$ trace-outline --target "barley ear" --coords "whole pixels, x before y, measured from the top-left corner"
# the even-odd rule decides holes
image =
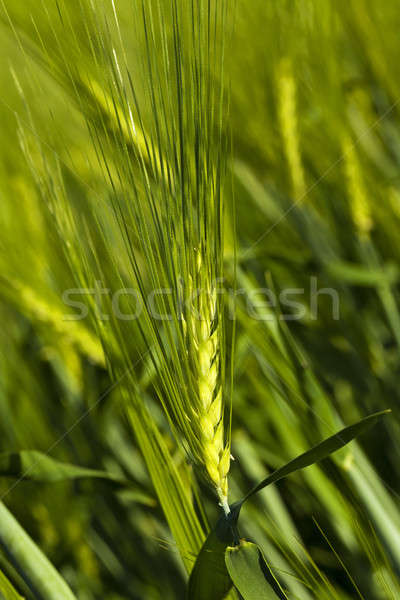
[[[191,280],[197,281],[198,289],[196,297],[190,299],[189,305],[192,309],[189,311],[190,327],[183,318],[183,329],[187,338],[187,347],[192,348],[193,380],[197,382],[197,392],[194,399],[198,425],[198,449],[196,454],[205,475],[215,489],[221,505],[226,513],[229,513],[227,477],[230,463],[230,445],[225,443],[224,430],[224,418],[223,385],[221,373],[221,324],[217,309],[217,297],[208,270],[203,263],[202,252],[198,250],[195,265],[195,272]]]

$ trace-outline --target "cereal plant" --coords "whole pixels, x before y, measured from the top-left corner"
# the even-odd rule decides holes
[[[400,535],[397,384],[400,336],[397,227],[400,221],[397,33],[400,19],[395,0],[380,5],[359,0],[345,2],[236,0],[43,0],[39,3],[2,0],[1,192],[0,349],[0,598],[45,600],[76,599],[146,600],[379,599],[399,598]]]

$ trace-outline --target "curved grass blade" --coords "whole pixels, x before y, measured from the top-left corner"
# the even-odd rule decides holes
[[[390,263],[378,268],[366,267],[363,265],[340,261],[336,261],[329,264],[326,268],[329,275],[342,282],[353,285],[368,287],[374,287],[384,285],[392,285],[396,284],[399,278],[399,271],[396,264]]]
[[[2,502],[0,502],[0,545],[11,562],[21,577],[39,600],[77,600],[67,584],[44,554],[28,535]]]
[[[294,472],[317,463],[343,447],[351,441],[365,432],[374,425],[385,415],[391,412],[390,410],[385,410],[369,415],[358,422],[341,430],[335,434],[289,462],[275,471],[248,492],[243,499],[238,502],[234,506],[240,510],[241,505],[249,498],[257,492]]]
[[[14,566],[6,557],[5,553],[0,548],[0,572],[7,580],[21,597],[25,600],[37,600],[32,591],[27,585],[18,572]],[[2,591],[1,584],[0,586],[0,591]],[[1,599],[1,592],[0,597]]]
[[[244,600],[275,600],[278,598],[285,600],[287,597],[272,573],[269,568],[259,547],[255,544],[242,539],[240,544],[236,546],[227,548],[225,554],[225,561],[228,572],[235,587],[240,593]]]
[[[116,488],[130,488],[131,482],[123,477],[115,475],[103,470],[91,469],[59,461],[41,452],[33,450],[24,450],[17,452],[0,454],[0,476],[46,483],[53,483],[73,479],[98,479],[102,480]],[[136,500],[147,505],[154,505],[154,499],[143,493],[129,490],[129,494],[128,499]]]
[[[187,600],[223,600],[231,589],[232,583],[225,564],[225,554],[226,548],[238,542],[238,535],[236,527],[237,518],[235,510],[227,516],[223,515],[209,534],[205,541],[197,558],[189,579],[187,593]]]
[[[23,600],[23,598],[15,589],[11,583],[0,569],[0,598],[3,598],[5,600]]]

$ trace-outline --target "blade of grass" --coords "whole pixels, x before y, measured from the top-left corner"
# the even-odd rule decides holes
[[[248,492],[240,502],[242,504],[258,491],[273,483],[274,483],[294,472],[312,465],[322,460],[346,445],[351,441],[365,432],[374,425],[385,415],[390,413],[390,410],[384,410],[368,416],[356,423],[343,429],[340,431],[291,461],[282,467],[276,470],[265,479]]]
[[[76,598],[67,584],[37,545],[33,541],[6,507],[4,503],[0,502],[0,544],[6,554],[22,578],[28,586],[37,596],[41,600],[76,600]]]

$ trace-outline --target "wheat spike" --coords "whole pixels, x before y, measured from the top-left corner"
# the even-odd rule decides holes
[[[360,170],[360,166],[354,145],[347,136],[343,143],[343,153],[345,161],[345,169],[349,194],[351,203],[351,211],[354,224],[360,235],[368,235],[372,228],[373,224],[370,208]]]
[[[279,98],[279,114],[281,133],[283,139],[284,149],[290,172],[295,199],[298,201],[302,199],[306,192],[306,188],[304,172],[301,158],[296,107],[296,84],[292,72],[291,64],[286,60],[282,60],[279,70],[277,83]]]
[[[197,251],[195,280],[199,286],[193,293],[192,286],[192,277],[189,287],[190,296],[187,303],[189,309],[182,319],[186,346],[188,350],[195,386],[193,403],[191,411],[191,420],[194,425],[197,443],[196,457],[207,477],[215,488],[222,507],[228,514],[229,508],[227,500],[228,492],[227,476],[230,464],[230,449],[229,444],[225,444],[223,414],[223,394],[221,372],[221,326],[218,315],[217,300],[217,293],[214,285],[208,280],[207,269],[203,269],[201,252]]]
[[[226,2],[192,2],[190,12],[184,4],[174,0],[166,5],[143,2],[136,27],[146,50],[147,60],[130,66],[122,40],[109,40],[109,31],[96,23],[94,30],[108,66],[97,78],[72,71],[72,83],[64,81],[71,94],[86,109],[84,114],[95,152],[98,172],[109,185],[109,197],[104,205],[95,194],[88,199],[84,222],[69,201],[61,172],[50,171],[45,161],[38,172],[45,171],[38,181],[58,220],[73,232],[84,230],[86,261],[82,276],[85,281],[95,271],[110,293],[104,299],[105,303],[128,284],[140,297],[143,308],[139,319],[125,322],[116,316],[110,303],[110,328],[118,339],[118,351],[128,371],[134,371],[130,351],[132,332],[139,332],[156,372],[154,386],[173,433],[216,491],[223,509],[228,513],[227,486],[230,452],[224,431],[224,396],[223,385],[225,365],[223,325],[213,281],[223,276],[223,244],[224,184],[228,144],[221,134],[225,126],[225,88],[214,84],[224,73],[224,39],[217,36],[216,24],[226,22]],[[108,264],[100,257],[94,240],[101,241],[109,251]],[[103,327],[102,334],[108,355],[113,356],[116,351]],[[111,229],[121,244],[115,246],[106,238]],[[182,311],[177,301],[182,291],[186,306]],[[61,60],[55,67],[57,73],[64,72]]]

